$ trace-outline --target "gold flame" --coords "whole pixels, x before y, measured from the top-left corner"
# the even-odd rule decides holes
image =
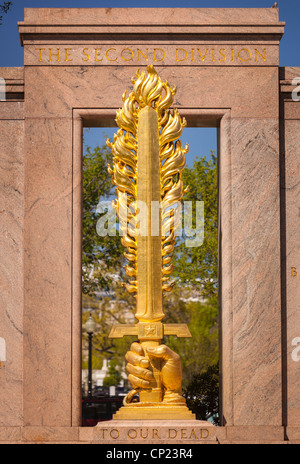
[[[137,223],[136,219],[137,181],[138,116],[140,110],[146,106],[150,106],[157,112],[159,128],[159,144],[161,173],[161,219],[162,241],[161,246],[162,268],[162,286],[163,294],[172,290],[174,283],[169,281],[173,268],[171,263],[176,239],[175,233],[180,224],[181,201],[184,193],[182,175],[185,165],[185,156],[188,151],[188,145],[183,148],[179,139],[186,124],[186,120],[181,118],[177,109],[170,110],[177,88],[171,89],[167,81],[163,82],[152,65],[146,68],[148,73],[138,71],[132,82],[134,86],[131,94],[127,97],[125,92],[123,96],[123,107],[117,111],[116,121],[119,128],[114,137],[114,144],[107,140],[107,145],[111,148],[113,156],[113,169],[109,166],[108,170],[116,187],[118,198],[114,204],[120,221],[120,228],[123,234],[121,243],[126,249],[125,256],[129,263],[125,268],[126,274],[133,279],[124,285],[130,293],[136,293],[138,288],[137,275]]]

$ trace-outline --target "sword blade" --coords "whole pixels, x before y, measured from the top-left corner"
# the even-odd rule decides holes
[[[154,217],[152,205],[159,205],[161,200],[160,179],[159,136],[159,130],[157,112],[152,108],[148,106],[140,110],[138,121],[138,152],[137,175],[137,196],[138,206],[146,207],[144,217],[147,223],[147,227],[142,229],[145,236],[138,235],[137,240],[137,279],[138,285],[136,318],[141,322],[158,322],[162,320],[164,316],[162,304],[162,269],[161,246],[161,221],[159,215],[158,230],[157,235],[153,235],[154,229],[154,221],[158,219]]]

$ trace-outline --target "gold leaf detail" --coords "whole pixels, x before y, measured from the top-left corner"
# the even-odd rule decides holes
[[[147,73],[138,71],[132,80],[133,90],[129,96],[124,92],[123,97],[123,107],[117,111],[116,120],[119,129],[114,137],[114,144],[107,140],[107,145],[111,148],[113,156],[113,167],[108,168],[119,197],[114,205],[120,220],[120,228],[123,233],[122,243],[126,250],[124,254],[129,263],[125,268],[126,274],[130,277],[136,277],[137,273],[137,230],[138,224],[136,219],[137,181],[138,116],[141,109],[147,106],[154,108],[158,116],[161,171],[161,218],[162,230],[161,249],[162,271],[162,293],[171,291],[176,282],[169,282],[169,277],[173,269],[171,262],[176,240],[175,232],[180,223],[178,214],[181,210],[181,202],[184,192],[182,175],[185,165],[185,156],[188,151],[188,145],[184,149],[179,139],[186,124],[185,118],[181,118],[178,109],[170,110],[177,88],[171,88],[167,81],[163,82],[152,65],[147,67]],[[130,293],[136,293],[139,283],[135,280],[124,284]]]

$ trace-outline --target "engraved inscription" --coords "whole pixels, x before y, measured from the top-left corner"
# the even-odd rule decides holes
[[[139,47],[114,45],[112,46],[99,44],[93,47],[76,46],[72,47],[44,47],[34,48],[33,56],[36,64],[58,65],[59,64],[89,64],[108,65],[112,63],[123,65],[139,64],[160,63],[200,65],[214,65],[218,64],[222,65],[247,65],[251,64],[256,65],[268,65],[268,49],[259,47],[227,46],[198,45],[190,46],[169,46],[165,48],[157,47]]]
[[[197,442],[202,440],[206,440],[210,439],[210,432],[208,428],[196,427],[191,427],[153,428],[149,427],[139,428],[126,428],[111,428],[113,429],[105,428],[100,428],[99,430],[101,440],[108,440],[117,441],[118,439],[123,440],[128,440],[132,442],[139,440],[139,441],[148,440],[154,440],[159,442],[161,440],[180,440],[193,441]]]
[[[291,270],[291,277],[297,277],[298,273],[297,269],[296,267],[292,267]]]

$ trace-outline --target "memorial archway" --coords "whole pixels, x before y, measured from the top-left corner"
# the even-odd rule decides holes
[[[80,427],[81,315],[81,180],[82,126],[109,125],[120,105],[119,98],[136,68],[153,63],[163,78],[176,83],[178,91],[175,103],[191,125],[213,125],[219,128],[220,164],[220,220],[222,333],[221,337],[222,401],[223,426],[269,426],[274,438],[280,426],[300,426],[299,374],[290,352],[300,329],[294,302],[299,301],[298,278],[298,256],[295,225],[299,212],[290,188],[296,189],[298,143],[295,134],[299,124],[298,104],[291,97],[293,79],[300,71],[296,68],[279,68],[279,43],[284,31],[284,23],[279,22],[277,8],[265,9],[160,9],[138,9],[133,16],[130,9],[25,9],[25,21],[18,25],[26,59],[24,69],[0,70],[7,83],[7,93],[14,101],[1,102],[2,146],[7,156],[15,159],[13,186],[18,178],[24,205],[24,229],[14,231],[20,251],[24,243],[24,266],[16,278],[16,285],[7,289],[8,314],[24,315],[17,338],[9,329],[6,336],[7,358],[11,356],[11,346],[16,345],[15,373],[6,385],[8,402],[13,394],[18,398],[14,405],[17,422],[10,415],[7,401],[1,404],[6,423],[10,425]],[[6,270],[17,268],[21,261],[18,253],[13,252]],[[13,198],[7,208],[22,212],[19,198]],[[24,166],[24,184],[20,169]]]

